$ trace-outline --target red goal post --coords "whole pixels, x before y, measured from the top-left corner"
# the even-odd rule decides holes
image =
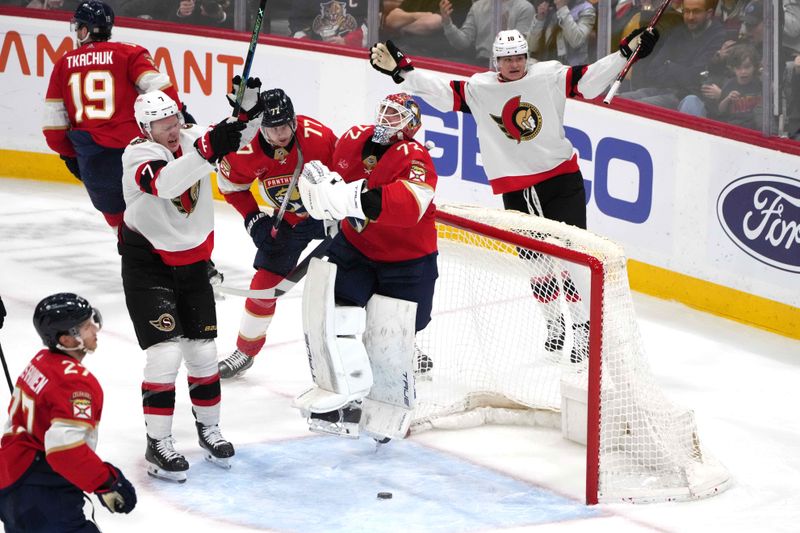
[[[712,495],[729,486],[729,472],[701,447],[692,411],[673,406],[662,394],[648,368],[628,285],[624,250],[614,242],[581,229],[519,212],[469,206],[441,205],[437,212],[439,236],[439,271],[431,324],[417,336],[419,348],[434,361],[433,371],[417,380],[417,403],[411,428],[412,433],[434,428],[462,428],[487,423],[527,424],[560,427],[565,438],[586,444],[586,502],[611,501],[664,501],[694,499]],[[589,324],[587,341],[583,324]]]

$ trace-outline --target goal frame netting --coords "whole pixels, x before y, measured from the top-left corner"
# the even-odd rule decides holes
[[[682,466],[681,477],[688,478],[693,487],[675,487],[604,491],[601,485],[601,443],[603,363],[603,336],[605,320],[604,311],[606,300],[605,282],[610,260],[570,247],[569,237],[562,239],[556,235],[564,225],[567,235],[575,235],[575,231],[581,232],[580,238],[594,239],[605,249],[611,249],[615,255],[611,267],[618,270],[622,267],[627,287],[626,259],[622,248],[607,239],[576,228],[523,213],[513,213],[524,226],[543,224],[543,231],[531,233],[482,222],[471,214],[502,213],[507,218],[509,211],[472,206],[440,205],[436,216],[442,242],[443,228],[481,236],[517,249],[525,249],[588,268],[590,281],[588,314],[591,325],[588,337],[588,350],[586,412],[586,451],[585,500],[587,504],[618,501],[639,502],[686,500],[701,498],[718,493],[728,486],[730,480],[726,470],[704,451],[700,452],[699,441],[694,430],[689,430],[692,442],[686,444],[688,448],[695,448],[698,459]],[[455,422],[433,423],[412,421],[412,432],[439,427],[466,427],[475,423],[460,424],[458,415],[449,414],[445,417]],[[490,395],[480,410],[497,411],[509,411],[516,415],[528,407],[515,405],[508,409],[502,398],[496,402]],[[535,415],[529,413],[520,420],[532,420],[512,423],[534,424]],[[692,429],[694,424],[692,411],[687,411]]]

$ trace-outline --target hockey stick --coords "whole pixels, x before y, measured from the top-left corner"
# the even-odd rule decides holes
[[[279,225],[284,216],[289,203],[289,201],[297,185],[300,173],[301,173],[304,165],[304,157],[298,138],[297,140],[296,131],[293,131],[294,140],[297,150],[297,162],[292,177],[290,181],[278,212],[275,217],[271,231],[271,235],[273,238],[277,235]]]
[[[14,394],[13,393],[13,387],[12,383],[11,378],[4,354],[2,350],[2,346],[0,346],[0,361],[2,361],[2,364],[5,375],[9,389],[10,393]]]
[[[231,295],[262,299],[273,298],[279,298],[291,290],[306,274],[312,259],[317,258],[322,258],[326,253],[333,240],[333,237],[327,237],[319,244],[290,272],[286,276],[283,280],[274,287],[267,289],[242,289],[230,287],[223,285],[216,286],[215,291]]]
[[[242,76],[242,81],[239,85],[236,97],[236,100],[232,116],[237,118],[241,109],[241,105],[244,95],[245,89],[251,68],[263,21],[267,0],[260,0],[258,11],[254,24],[248,51],[245,61]]]
[[[630,69],[638,59],[641,43],[633,52],[628,59],[625,65],[612,85],[603,101],[606,104],[610,104],[619,89],[621,83],[627,75]],[[656,12],[645,30],[645,31],[652,30],[670,5],[671,0],[664,0]]]

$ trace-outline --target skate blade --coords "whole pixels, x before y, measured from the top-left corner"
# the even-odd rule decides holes
[[[316,433],[338,436],[351,439],[359,439],[359,428],[358,424],[352,424],[348,423],[344,424],[331,423],[312,419],[308,421],[309,425],[309,430]]]
[[[205,460],[223,469],[229,470],[232,466],[230,458],[219,458],[212,455],[211,453],[207,452],[205,455]]]
[[[172,472],[164,470],[152,464],[148,464],[147,469],[147,473],[152,477],[163,480],[178,483],[185,483],[187,479],[187,476],[185,472]]]

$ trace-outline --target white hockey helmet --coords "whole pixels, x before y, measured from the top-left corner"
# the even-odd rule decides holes
[[[516,29],[499,31],[493,43],[493,56],[495,60],[500,57],[512,56],[528,54],[528,44],[526,38]]]
[[[155,90],[150,92],[139,95],[135,101],[134,106],[134,112],[135,118],[142,132],[149,137],[151,133],[151,123],[155,121],[175,115],[179,115],[179,120],[183,123],[183,118],[175,101],[163,92],[159,90]]]

